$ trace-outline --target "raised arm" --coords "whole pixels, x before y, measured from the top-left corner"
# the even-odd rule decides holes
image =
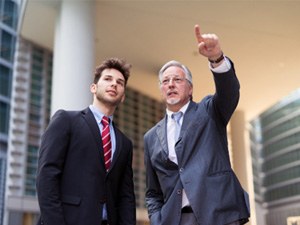
[[[201,34],[200,28],[199,25],[195,25],[195,35],[197,40],[199,53],[205,57],[211,62],[213,67],[216,67],[222,63],[224,59],[223,56],[223,52],[222,52],[218,36],[214,34]]]

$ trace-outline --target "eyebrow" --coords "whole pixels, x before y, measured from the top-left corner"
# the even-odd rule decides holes
[[[103,77],[108,77],[113,78],[115,76],[108,74],[104,74]],[[116,79],[118,80],[125,81],[125,79],[119,78]]]
[[[167,78],[174,77],[178,77],[182,78],[182,76],[178,74],[171,74],[169,75],[163,76],[162,79]],[[185,76],[184,75],[184,77],[185,77]]]
[[[119,82],[121,82],[125,85],[126,82],[125,79],[119,78],[115,79]],[[113,75],[108,74],[104,74],[103,77],[103,78],[107,78],[105,77],[109,78],[113,78]]]

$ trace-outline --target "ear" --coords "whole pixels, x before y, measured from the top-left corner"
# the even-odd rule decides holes
[[[126,97],[125,98],[125,93],[124,93],[121,99],[121,103],[123,103],[124,102]]]
[[[91,93],[95,94],[97,89],[97,85],[93,83],[90,85],[90,89]]]
[[[189,91],[189,95],[192,96],[193,92],[193,86],[191,84]]]

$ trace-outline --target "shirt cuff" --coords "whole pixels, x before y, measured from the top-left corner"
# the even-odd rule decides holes
[[[230,62],[226,57],[225,55],[224,60],[218,67],[213,68],[211,65],[211,63],[209,63],[209,66],[210,70],[211,70],[216,73],[224,73],[230,70],[231,68],[231,64]]]

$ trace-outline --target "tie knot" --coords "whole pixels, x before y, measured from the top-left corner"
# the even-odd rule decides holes
[[[174,113],[171,115],[172,119],[174,119],[178,124],[183,114],[180,110],[179,112]]]
[[[101,122],[103,126],[107,126],[109,124],[109,120],[110,120],[107,116],[103,116],[102,121]]]

